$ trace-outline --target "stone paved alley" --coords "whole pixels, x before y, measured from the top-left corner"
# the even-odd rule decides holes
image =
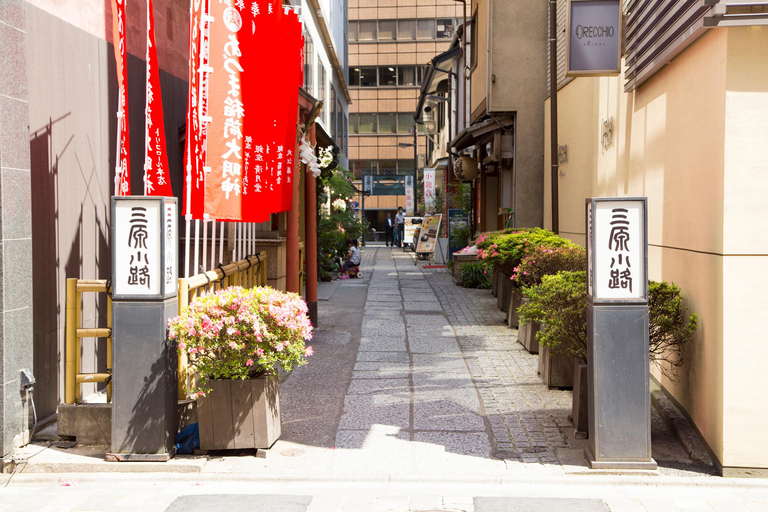
[[[616,474],[589,471],[582,453],[587,441],[573,439],[570,421],[571,391],[549,390],[537,376],[537,356],[528,354],[516,340],[516,330],[507,327],[490,291],[458,288],[446,268],[425,269],[410,252],[370,246],[363,251],[363,279],[333,282],[320,305],[320,326],[313,341],[315,356],[281,383],[283,435],[264,459],[236,454],[178,457],[165,466],[134,464],[119,466],[41,442],[29,449],[29,461],[7,488],[0,479],[0,510],[186,510],[352,512],[451,510],[470,512],[521,511],[768,511],[768,483],[761,481],[716,478],[712,467],[692,461],[656,413],[653,419],[653,454],[660,466],[656,473]],[[505,496],[505,501],[481,500],[480,496]],[[210,495],[231,494],[223,502]],[[267,499],[256,494],[279,495]]]

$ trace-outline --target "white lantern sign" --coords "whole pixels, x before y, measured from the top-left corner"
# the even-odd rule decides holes
[[[647,198],[593,198],[587,200],[587,221],[588,293],[593,303],[606,302],[646,302],[648,297],[647,272]]]
[[[178,287],[177,260],[178,231],[177,226],[177,199],[171,197],[124,196],[112,197],[112,298],[118,300],[141,300],[162,299],[176,296]]]

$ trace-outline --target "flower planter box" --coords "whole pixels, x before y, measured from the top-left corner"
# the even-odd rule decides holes
[[[539,344],[536,338],[536,334],[540,331],[540,322],[529,322],[519,326],[518,341],[531,354],[539,354]],[[528,303],[529,299],[524,297],[522,300],[522,304]]]
[[[453,254],[453,265],[452,272],[457,284],[461,286],[462,284],[460,276],[458,271],[463,265],[477,261],[477,254],[462,254],[457,252]]]
[[[510,328],[519,328],[519,318],[518,309],[522,303],[523,298],[521,289],[516,284],[512,283],[508,305],[507,312],[507,323]]]
[[[200,444],[200,450],[253,449],[269,449],[281,435],[281,421],[277,377],[261,377],[256,379],[242,380],[221,380],[211,381],[212,393],[198,399],[198,413]]]
[[[509,302],[511,298],[513,284],[510,278],[512,276],[502,273],[504,272],[499,272],[499,281],[497,289],[497,307],[507,313],[509,306]]]
[[[550,356],[550,349],[542,344],[539,349],[539,372],[542,379],[549,388],[572,389],[574,382],[574,357],[566,353],[560,353]]]
[[[572,420],[575,428],[574,437],[577,439],[588,439],[589,425],[588,402],[589,398],[588,385],[588,367],[586,362],[580,359],[574,358],[573,404],[572,407]]]
[[[491,289],[492,294],[495,298],[498,295],[499,281],[500,272],[496,269],[494,268],[492,272],[492,276],[491,283],[492,284]]]

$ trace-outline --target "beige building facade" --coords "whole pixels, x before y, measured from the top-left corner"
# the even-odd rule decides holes
[[[768,26],[738,26],[722,16],[726,6],[714,6],[707,12],[679,8],[684,37],[676,38],[646,20],[650,40],[635,40],[624,60],[623,75],[615,77],[559,79],[559,145],[567,150],[567,161],[561,161],[559,179],[560,233],[585,244],[585,197],[648,196],[649,276],[652,280],[673,282],[681,288],[690,312],[698,313],[699,329],[685,354],[686,362],[675,381],[665,378],[656,367],[651,371],[670,395],[685,409],[713,454],[723,475],[768,475],[768,443],[765,439],[765,422],[768,418],[768,376],[763,367],[768,355],[763,316],[768,306],[768,238],[764,235],[768,209],[766,201],[768,161]],[[552,226],[549,172],[545,172],[544,226]],[[544,169],[549,169],[549,99],[545,103]],[[640,21],[628,14],[627,24],[630,34],[641,29]],[[640,49],[656,56],[652,61],[639,58]],[[562,1],[560,27],[564,26]],[[652,36],[661,36],[657,47]]]
[[[414,115],[424,74],[424,66],[437,55],[448,49],[458,26],[463,22],[463,5],[452,0],[349,0],[349,79],[351,100],[349,122],[349,166],[356,179],[356,188],[362,189],[361,177],[366,174],[383,175],[413,175],[415,166],[420,170],[425,166],[426,138],[422,122],[418,126],[418,160],[414,160]],[[405,206],[405,196],[371,196],[365,198],[365,216],[382,241],[386,213],[394,214],[397,206]],[[362,207],[362,196],[355,198]]]

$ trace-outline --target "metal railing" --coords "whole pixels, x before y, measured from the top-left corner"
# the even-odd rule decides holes
[[[73,278],[67,278],[66,311],[66,331],[65,404],[73,404],[81,402],[81,385],[87,383],[107,383],[107,401],[111,403],[112,393],[112,305],[109,280],[88,280]],[[81,348],[81,338],[106,338],[107,362],[106,373],[82,373]],[[82,294],[87,292],[102,293],[107,293],[107,326],[103,328],[82,328]]]
[[[238,286],[249,288],[267,285],[267,253],[263,251],[258,254],[227,265],[222,265],[215,269],[192,277],[179,279],[178,302],[179,314],[203,292],[208,291],[212,292],[232,286]],[[180,353],[178,361],[178,398],[182,400],[187,398],[187,393],[194,378],[190,371],[187,353]]]

